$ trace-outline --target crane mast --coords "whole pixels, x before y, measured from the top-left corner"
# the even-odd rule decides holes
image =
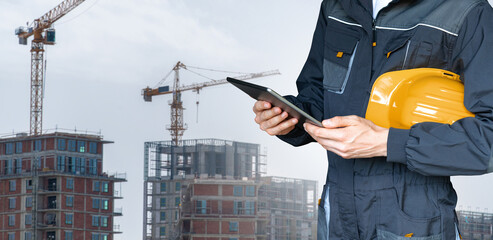
[[[206,82],[190,84],[191,85],[180,86],[180,77],[179,70],[182,69],[188,70],[186,65],[178,61],[177,64],[173,67],[174,75],[173,88],[169,90],[169,86],[162,86],[155,88],[148,87],[142,90],[142,94],[146,102],[151,102],[153,96],[169,94],[173,94],[173,99],[169,104],[171,109],[170,116],[171,124],[167,126],[167,130],[170,130],[172,141],[178,147],[184,132],[187,128],[187,124],[184,124],[183,109],[183,103],[181,99],[181,92],[191,90],[195,91],[198,93],[202,88],[219,85],[227,83],[227,79],[214,80]],[[277,70],[263,72],[246,74],[234,78],[241,80],[246,80],[280,74],[281,73]]]
[[[32,27],[20,27],[15,30],[15,33],[18,37],[20,45],[27,45],[27,39],[34,35],[31,45],[31,75],[30,108],[30,135],[42,135],[42,129],[43,98],[44,90],[44,45],[55,45],[55,31],[52,27],[52,24],[86,0],[65,0],[45,14],[32,22]],[[38,239],[38,185],[39,183],[38,174],[40,163],[40,159],[37,153],[33,153],[31,164],[32,184],[33,188],[32,193],[32,203],[33,239]]]
[[[19,44],[27,45],[27,39],[32,36],[34,36],[31,44],[31,82],[30,115],[30,135],[42,135],[42,129],[43,98],[44,88],[44,45],[55,45],[55,30],[51,28],[53,23],[65,15],[86,0],[65,0],[45,14],[32,22],[33,26],[31,27],[18,27],[15,32],[19,39]]]

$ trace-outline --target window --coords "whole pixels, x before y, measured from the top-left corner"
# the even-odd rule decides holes
[[[161,184],[160,182],[160,191],[162,192],[166,192],[167,191],[166,188],[166,182],[162,182]]]
[[[86,153],[86,142],[84,141],[79,141],[77,142],[77,146],[78,152],[84,153],[85,151]]]
[[[164,227],[160,227],[160,236],[166,236],[166,228]]]
[[[16,153],[22,153],[22,142],[16,142]]]
[[[41,151],[42,149],[42,144],[41,140],[35,140],[34,145],[34,151]]]
[[[65,156],[58,156],[57,159],[57,170],[63,172],[65,171]]]
[[[22,173],[22,159],[16,159],[15,162],[15,173]]]
[[[178,211],[173,212],[175,213],[175,220],[178,220]]]
[[[73,189],[74,187],[74,179],[72,178],[67,178],[66,181],[66,188],[69,189]]]
[[[254,197],[255,195],[255,186],[246,186],[246,191],[245,195],[249,197]]]
[[[8,240],[15,240],[15,233],[8,233]]]
[[[100,235],[101,234],[92,233],[91,237],[92,235],[91,240],[101,240],[99,239]]]
[[[101,234],[101,236],[100,240],[108,240],[108,235],[104,234]]]
[[[99,209],[100,203],[100,199],[94,198],[93,197],[92,204],[92,208],[95,209]]]
[[[70,225],[74,224],[73,223],[73,214],[71,213],[66,213],[65,216],[65,224]]]
[[[79,170],[80,174],[85,174],[86,170],[86,162],[85,158],[80,158],[78,168],[78,172]]]
[[[234,204],[234,214],[236,215],[240,215],[244,214],[243,203],[244,202],[239,201],[235,201]]]
[[[103,192],[107,193],[109,190],[109,183],[107,182],[101,182],[101,184],[102,192]]]
[[[160,212],[160,221],[163,221],[161,222],[166,221],[166,212]]]
[[[108,210],[109,200],[107,199],[102,199],[101,202],[101,209],[106,210]]]
[[[66,199],[66,206],[68,207],[72,207],[73,205],[73,200],[74,200],[73,196],[67,196]]]
[[[32,240],[32,232],[25,232],[25,240]]]
[[[96,154],[97,154],[97,143],[95,142],[90,142],[89,145],[89,153]]]
[[[49,196],[48,198],[47,196],[47,201],[48,205],[47,208],[50,209],[56,209],[57,207],[57,197],[55,196]]]
[[[234,196],[243,196],[243,187],[241,186],[234,186],[234,190],[233,192]]]
[[[176,182],[175,185],[175,191],[178,192],[181,190],[181,182]]]
[[[9,200],[9,209],[15,209],[16,205],[16,198],[11,198],[7,199]]]
[[[14,226],[15,224],[15,215],[9,215],[8,218],[8,226]]]
[[[66,143],[65,139],[58,139],[57,143],[58,141],[57,149],[61,151],[65,151],[66,149]]]
[[[65,231],[65,240],[73,240],[73,232],[69,231]]]
[[[166,198],[160,198],[160,207],[166,207]]]
[[[178,207],[180,206],[180,197],[175,197],[175,206]]]
[[[26,214],[25,217],[25,225],[31,225],[32,223],[32,214]]]
[[[101,216],[101,227],[108,227],[108,217],[106,216]]]
[[[32,180],[28,180],[24,181],[26,182],[26,190],[31,190],[32,188]]]
[[[92,226],[97,226],[95,227],[99,226],[100,216],[92,216]]]
[[[98,181],[93,181],[93,189],[91,189],[95,192],[99,192],[100,190],[100,182]]]
[[[76,150],[76,141],[74,140],[68,140],[68,151],[75,152]]]
[[[32,196],[27,196],[25,200],[25,204],[26,208],[31,207],[32,207]]]
[[[81,158],[78,158],[77,156],[75,163],[75,169],[76,167],[75,172],[78,174],[80,174],[81,170]]]
[[[97,159],[89,159],[89,174],[96,175],[97,173]]]
[[[13,161],[12,159],[9,159],[5,160],[5,174],[13,174]]]
[[[16,191],[16,180],[10,180],[9,183],[9,191]]]
[[[245,215],[254,215],[255,209],[255,203],[252,201],[246,201],[245,204]]]
[[[75,173],[75,158],[73,157],[67,157],[67,170],[65,171]]]
[[[237,232],[238,230],[238,222],[229,222],[229,231],[232,232]]]
[[[296,227],[301,227],[302,225],[302,221],[301,220],[297,220],[296,225],[298,226]]]
[[[196,213],[199,214],[205,214],[207,213],[206,209],[207,211],[207,204],[206,200],[197,200],[196,203]]]
[[[13,154],[13,143],[6,143],[5,146],[5,153],[6,155],[10,155]]]

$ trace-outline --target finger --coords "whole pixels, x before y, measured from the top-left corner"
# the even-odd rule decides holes
[[[281,114],[273,116],[273,117],[268,120],[263,122],[262,125],[263,128],[265,129],[269,129],[274,127],[278,125],[288,117],[288,115],[286,112],[282,112]]]
[[[299,121],[295,118],[291,118],[291,119],[286,120],[267,130],[267,134],[268,133],[271,135],[282,135],[286,134],[291,131],[298,122]]]
[[[282,110],[278,107],[273,107],[273,108],[266,110],[263,111],[258,114],[260,122],[262,123],[263,122],[270,120],[270,119],[279,115],[282,114]]]
[[[352,115],[350,116],[340,116],[334,117],[330,119],[324,120],[322,123],[324,127],[329,128],[337,128],[344,127],[352,125],[355,125],[360,119],[360,117]]]
[[[270,103],[265,101],[257,101],[254,105],[253,110],[255,113],[259,113],[263,111],[271,108],[272,107]]]
[[[310,135],[320,138],[329,138],[330,136],[329,131],[330,129],[319,127],[310,123],[306,123],[303,125],[305,129]]]

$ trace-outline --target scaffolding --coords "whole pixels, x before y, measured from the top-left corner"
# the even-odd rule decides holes
[[[317,195],[317,182],[315,181],[280,177],[263,177],[262,184],[259,190],[259,211],[268,214],[268,220],[266,226],[268,232],[267,239],[299,239],[310,240],[316,238],[317,207],[316,203]]]
[[[484,212],[464,211],[457,211],[457,214],[459,222],[459,227],[461,234],[463,240],[493,240],[493,214]]]

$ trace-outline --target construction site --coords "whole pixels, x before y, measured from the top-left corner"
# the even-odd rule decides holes
[[[143,239],[182,239],[186,240],[199,239],[303,239],[307,240],[316,238],[316,213],[317,185],[315,181],[265,176],[266,164],[266,153],[260,151],[260,145],[216,139],[202,139],[198,140],[182,140],[177,147],[173,141],[153,142],[146,142],[144,153],[144,213]]]
[[[278,70],[250,73],[222,71],[189,66],[178,61],[164,79],[153,88],[147,87],[142,90],[143,99],[148,103],[157,95],[173,95],[170,104],[170,124],[165,127],[170,132],[171,140],[146,142],[144,147],[143,226],[142,239],[219,239],[297,239],[310,240],[316,238],[316,205],[317,185],[315,181],[265,176],[267,160],[266,150],[262,150],[259,144],[217,139],[201,139],[181,140],[186,127],[183,115],[184,108],[182,92],[191,91],[198,93],[205,88],[228,83],[225,78],[183,85],[180,81],[180,70],[188,71],[201,77],[206,77],[196,71],[204,71],[237,74],[236,79],[247,80],[281,74]],[[124,213],[116,201],[122,198],[122,183],[127,181],[125,173],[109,173],[104,170],[103,151],[105,145],[114,143],[104,139],[100,132],[55,129],[51,130],[43,129],[43,107],[46,77],[46,45],[55,45],[55,32],[54,23],[84,2],[84,0],[65,0],[45,14],[15,31],[20,45],[26,45],[31,37],[30,122],[29,132],[12,133],[0,136],[0,221],[0,239],[13,240],[71,240],[75,239],[112,240],[123,231],[115,220]],[[164,86],[164,80],[174,73],[172,86]]]

